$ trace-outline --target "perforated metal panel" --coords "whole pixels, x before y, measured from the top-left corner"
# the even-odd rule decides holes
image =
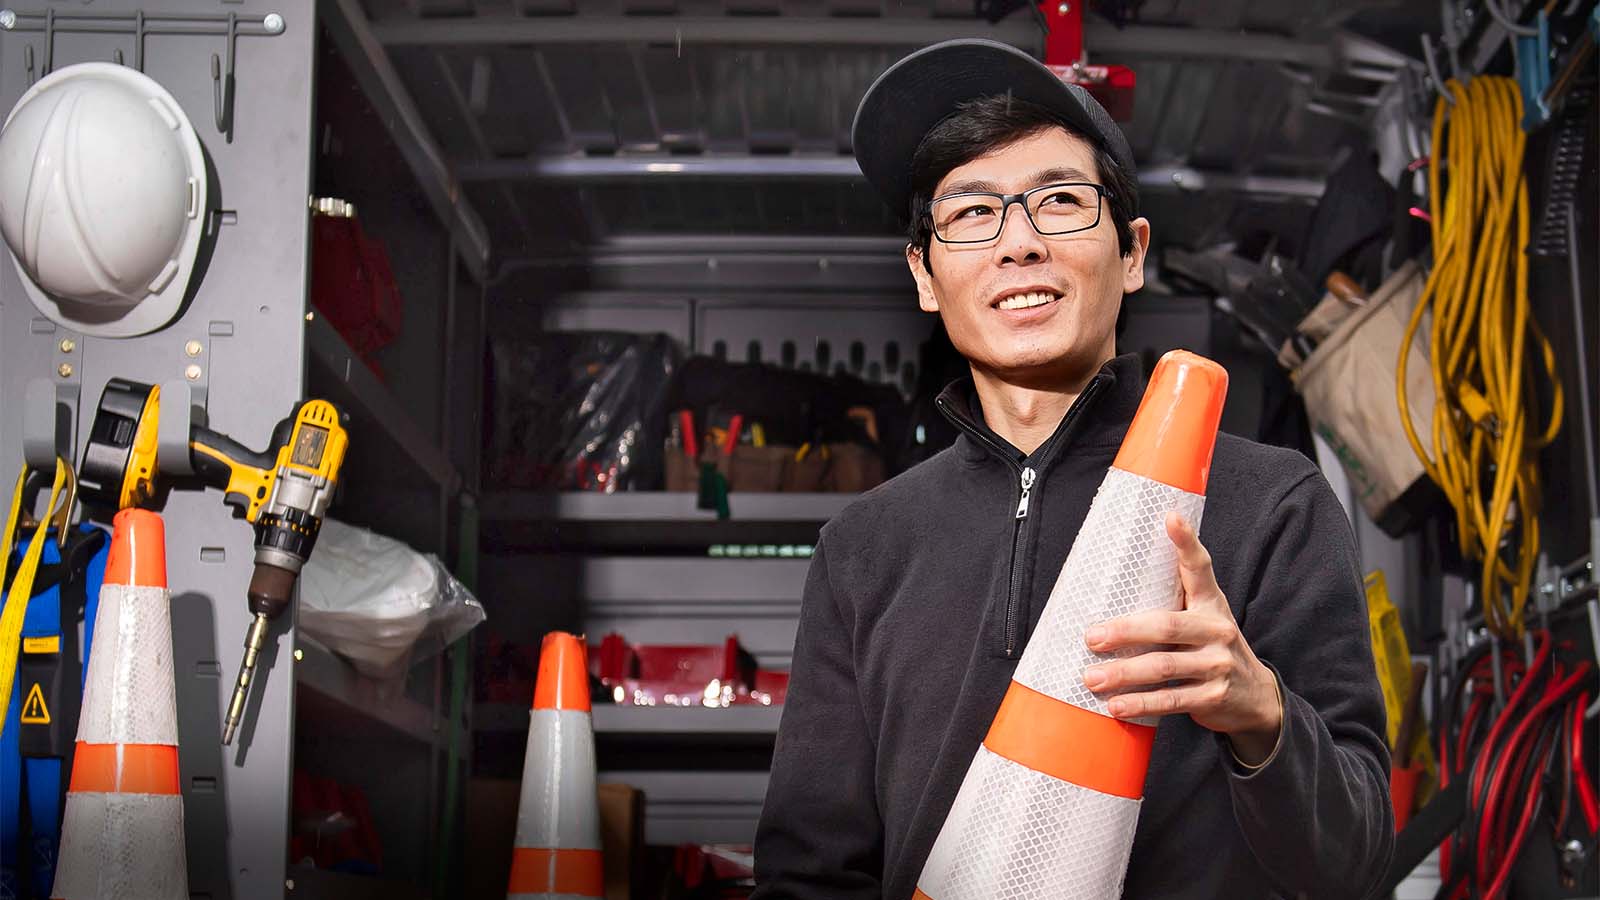
[[[161,331],[131,340],[88,338],[45,320],[26,298],[11,260],[0,258],[0,476],[8,483],[23,459],[22,397],[30,380],[53,386],[60,415],[73,426],[63,449],[75,457],[108,378],[186,386],[209,413],[209,426],[258,448],[303,392],[303,357],[315,17],[311,0],[245,0],[221,4],[191,0],[102,0],[69,8],[36,0],[0,0],[20,15],[18,28],[0,32],[0,113],[9,110],[34,78],[79,61],[137,63],[172,94],[194,125],[214,173],[213,194],[221,207],[211,221],[214,240],[203,275],[179,319]],[[190,893],[215,899],[280,897],[284,891],[293,725],[293,623],[287,615],[274,624],[252,694],[246,726],[230,749],[220,745],[221,719],[249,620],[245,594],[251,571],[253,530],[232,517],[219,492],[190,489],[173,491],[162,509],[166,526],[182,782]],[[259,24],[269,12],[283,18],[278,36],[240,36],[234,43],[231,138],[215,123],[212,53],[227,72],[228,42],[223,32],[176,34],[158,16],[197,16],[227,16]],[[110,15],[127,24],[122,33],[76,31],[70,16]],[[58,16],[52,40],[37,26],[47,6]],[[140,46],[131,25],[135,11],[144,11],[148,30]],[[173,407],[185,402],[176,390],[169,395]]]

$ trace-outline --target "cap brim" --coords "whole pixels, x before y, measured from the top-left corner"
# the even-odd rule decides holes
[[[1132,156],[1124,134],[1102,107],[1081,87],[1067,83],[1036,59],[1011,46],[984,39],[962,39],[940,43],[912,53],[889,68],[870,86],[859,105],[852,127],[853,151],[862,172],[901,220],[910,220],[911,160],[924,137],[962,103],[979,98],[1006,94],[1054,111],[1111,155],[1132,179],[1134,173]]]

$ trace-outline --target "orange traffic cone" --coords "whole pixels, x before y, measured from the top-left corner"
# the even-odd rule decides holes
[[[1167,514],[1176,510],[1198,529],[1205,487],[1227,383],[1227,373],[1214,362],[1184,351],[1172,351],[1160,360],[1128,433],[1091,506],[995,718],[966,775],[919,878],[916,900],[1113,900],[1121,896],[1155,730],[1154,721],[1126,722],[1110,717],[1104,699],[1085,688],[1081,673],[1090,665],[1112,658],[1088,651],[1082,638],[1086,628],[1108,619],[1150,609],[1175,609],[1180,600],[1176,549],[1164,529]]]
[[[594,741],[584,643],[576,635],[553,631],[542,642],[524,769],[508,895],[512,900],[598,898],[604,895]]]
[[[58,869],[51,897],[59,900],[146,898],[188,899],[182,799],[180,791],[170,611],[167,587],[163,521],[153,512],[131,508],[117,514],[100,600],[64,817]]]

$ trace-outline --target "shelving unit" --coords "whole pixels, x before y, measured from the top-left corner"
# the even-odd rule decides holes
[[[578,492],[545,493],[528,491],[487,493],[482,500],[482,516],[487,521],[527,518],[530,510],[567,522],[662,522],[683,525],[709,524],[717,522],[715,511],[697,508],[697,494],[690,492],[645,491],[612,493]],[[828,493],[734,493],[729,494],[730,521],[740,524],[775,522],[818,523],[828,520],[856,499],[854,494]]]
[[[689,707],[646,707],[606,704],[598,704],[593,707],[593,725],[597,735],[644,738],[697,738],[701,736],[723,738],[749,737],[770,739],[776,734],[782,713],[781,706],[739,706],[724,708]],[[480,731],[527,732],[529,710],[525,705],[498,703],[479,703],[475,710],[475,728]]]
[[[643,791],[645,798],[645,839],[648,844],[670,846],[685,843],[716,843],[749,844],[753,842],[769,780],[768,771],[676,771],[672,772],[614,770],[600,772],[600,780],[628,784]]]
[[[330,400],[344,412],[361,418],[396,447],[441,490],[452,495],[462,488],[462,478],[438,441],[429,437],[400,402],[325,318],[312,312],[308,317],[305,337],[310,358],[326,377],[314,379],[318,385],[334,388]]]
[[[565,493],[510,491],[487,494],[482,500],[483,540],[489,548],[504,551],[539,549],[570,551],[623,552],[640,548],[703,555],[711,545],[772,546],[793,559],[798,549],[814,546],[821,525],[855,499],[857,495],[820,493],[730,493],[730,518],[720,520],[714,511],[697,508],[697,494],[684,492]]]
[[[309,712],[318,722],[320,730],[341,727],[335,723],[342,721],[351,729],[361,731],[375,724],[414,742],[429,746],[438,736],[434,711],[406,694],[403,684],[381,684],[361,675],[352,666],[304,634],[297,637],[295,675],[299,694],[296,702],[303,715]],[[447,721],[439,725],[448,728]]]

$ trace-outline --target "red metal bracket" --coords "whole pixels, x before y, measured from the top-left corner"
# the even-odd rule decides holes
[[[1045,63],[1065,81],[1081,85],[1093,95],[1116,121],[1132,120],[1136,79],[1133,71],[1126,66],[1112,65],[1087,65],[1084,43],[1084,7],[1088,0],[1055,0],[1038,4],[1048,27],[1045,45]]]

